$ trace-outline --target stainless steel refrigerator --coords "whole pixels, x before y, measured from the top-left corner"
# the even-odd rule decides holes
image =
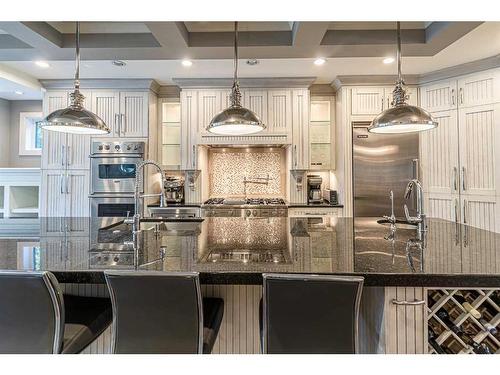
[[[419,138],[418,133],[408,134],[376,134],[368,132],[369,123],[354,123],[353,128],[353,165],[354,217],[378,217],[391,214],[391,209],[389,193],[392,189],[394,196],[395,217],[404,218],[403,204],[405,203],[404,196],[404,191],[409,180],[418,176]],[[409,208],[413,208],[413,198],[408,203]]]

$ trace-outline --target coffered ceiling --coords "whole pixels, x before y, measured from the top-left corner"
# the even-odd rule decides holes
[[[82,22],[81,46],[85,49],[85,58],[92,60],[107,60],[111,59],[134,60],[181,59],[187,57],[195,59],[219,59],[232,58],[233,30],[232,22]],[[395,22],[241,22],[239,38],[242,58],[308,58],[320,55],[326,57],[371,57],[384,56],[393,51],[395,39]],[[63,60],[72,59],[74,43],[74,22],[0,22],[0,27],[5,33],[0,35],[0,61],[23,61],[42,57],[48,60]],[[405,56],[433,56],[477,27],[482,22],[403,22],[402,40]]]

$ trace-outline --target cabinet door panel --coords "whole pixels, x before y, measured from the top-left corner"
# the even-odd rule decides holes
[[[40,217],[65,217],[65,208],[66,204],[64,192],[65,186],[65,177],[63,171],[55,171],[50,170],[42,172],[42,178],[40,210]],[[46,222],[56,226],[58,228],[48,228],[48,231],[61,231],[60,224],[52,221],[48,221]]]
[[[457,84],[455,80],[446,81],[436,84],[426,85],[420,88],[420,94],[421,106],[428,111],[432,112],[452,109],[457,107]]]
[[[65,152],[66,150],[66,165],[68,169],[90,169],[90,161],[89,157],[90,151],[90,135],[72,134],[67,134],[66,145]]]
[[[500,74],[496,71],[490,71],[483,73],[470,75],[463,78],[458,81],[458,104],[462,107],[466,107],[478,105],[491,104],[499,101],[500,97]]]
[[[309,165],[309,133],[308,129],[309,115],[309,99],[308,90],[293,90],[293,113],[292,126],[293,162],[293,169],[307,169]],[[292,103],[287,104],[287,91],[279,93],[275,92],[269,94],[273,105],[273,115],[270,114],[269,118],[274,117],[274,124],[271,132],[281,129],[285,130],[291,124],[286,122],[287,111],[291,108]],[[279,114],[275,111],[279,110]]]
[[[454,221],[459,222],[461,212],[460,207],[460,203],[458,194],[449,195],[447,194],[441,194],[429,193],[427,200],[427,213],[428,217],[434,218],[438,218],[450,221]]]
[[[290,125],[292,122],[292,104],[291,91],[285,90],[270,90],[268,93],[268,120],[266,132],[271,133],[286,133],[290,129]],[[307,102],[307,108],[309,105]]]
[[[206,128],[208,126],[215,115],[222,111],[222,90],[204,90],[198,92],[198,124],[197,133],[202,134],[207,133]]]
[[[326,144],[315,143],[310,145],[311,148],[310,153],[310,164],[312,169],[330,169],[330,163],[331,159],[330,155],[331,151],[331,144]]]
[[[433,117],[439,124],[437,128],[424,132],[420,134],[420,164],[422,172],[422,178],[425,189],[429,193],[445,193],[450,194],[458,192],[459,186],[458,126],[456,110],[433,113]]]
[[[46,130],[42,130],[43,145],[42,148],[42,169],[59,169],[65,167],[65,163],[64,158],[66,137],[65,133],[55,132]],[[46,116],[56,110],[62,109],[67,107],[69,103],[69,91],[48,91],[44,94],[43,105],[43,114]]]
[[[256,113],[262,122],[267,126],[268,118],[268,100],[267,91],[248,90],[243,91],[244,97],[244,106],[249,109]]]
[[[315,101],[311,101],[310,122],[330,122],[331,118],[330,107],[331,101],[313,100]]]
[[[498,199],[494,196],[486,196],[464,195],[462,197],[462,223],[474,227],[490,231],[498,231],[499,215]]]
[[[89,205],[89,171],[69,171],[67,177],[66,190],[66,217],[88,217],[90,212]]]
[[[116,137],[120,136],[120,128],[119,130],[120,120],[119,116],[120,112],[119,107],[120,103],[119,92],[115,91],[105,92],[98,91],[93,93],[92,98],[92,111],[99,116],[110,129],[109,137]]]
[[[497,186],[500,186],[500,174],[498,170],[500,166],[500,105],[496,104],[459,109],[460,156],[461,174],[462,175],[461,188],[463,193],[477,195],[497,195]]]
[[[181,163],[182,169],[188,170],[192,169],[196,169],[197,165],[195,155],[195,148],[198,141],[198,124],[197,97],[198,93],[193,90],[183,90],[181,93],[181,150]]]
[[[122,115],[120,125],[120,136],[127,137],[146,137],[148,134],[148,92],[120,92],[120,112]]]
[[[385,102],[384,87],[360,87],[358,88],[353,88],[352,92],[351,115],[376,115],[383,111],[385,107]]]
[[[316,122],[315,123],[311,123],[309,136],[311,144],[312,143],[329,143],[331,138],[330,131],[331,124],[328,122],[324,123],[320,123]]]

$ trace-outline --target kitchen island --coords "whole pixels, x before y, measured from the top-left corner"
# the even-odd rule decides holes
[[[438,219],[429,219],[427,233],[419,240],[415,229],[402,225],[395,232],[375,218],[310,217],[305,218],[270,217],[266,218],[211,218],[142,222],[142,231],[133,237],[129,226],[116,219],[62,218],[42,218],[31,222],[31,227],[22,221],[4,220],[0,223],[0,231],[5,238],[0,239],[0,269],[48,270],[53,272],[69,293],[106,295],[103,269],[130,269],[168,271],[200,271],[204,295],[219,296],[226,300],[225,319],[215,351],[221,353],[253,353],[259,351],[258,334],[258,304],[261,297],[261,277],[265,272],[339,274],[360,275],[365,278],[360,324],[361,352],[416,353],[432,351],[427,344],[427,323],[445,325],[434,314],[444,306],[453,310],[455,324],[470,326],[471,315],[455,302],[457,290],[474,290],[474,303],[479,308],[486,303],[498,312],[487,319],[497,326],[500,320],[500,307],[494,303],[500,284],[500,238],[498,234]],[[450,346],[456,352],[471,352],[471,348],[447,328],[437,333],[437,343]],[[498,337],[478,330],[474,337],[489,344],[495,352],[499,350]],[[103,339],[90,351],[105,352],[108,339],[105,332]],[[23,225],[26,231],[12,229]]]

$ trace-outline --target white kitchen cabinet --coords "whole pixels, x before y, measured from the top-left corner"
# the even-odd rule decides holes
[[[440,112],[433,113],[433,118],[440,124],[437,128],[424,132],[420,133],[420,165],[422,173],[422,179],[425,191],[430,194],[439,193],[453,194],[459,192],[459,154],[458,141],[457,112],[449,110]]]
[[[44,133],[42,159],[42,169],[88,169],[90,165],[89,157],[90,149],[90,135],[60,133],[59,132],[45,131]]]
[[[198,142],[198,131],[199,127],[198,122],[198,91],[192,90],[181,90],[181,135],[182,133],[181,142],[181,169],[188,170],[192,170],[197,168],[196,150]]]
[[[243,91],[244,98],[243,103],[244,107],[253,111],[267,127],[268,121],[268,92],[264,90],[254,90],[248,89]],[[266,132],[267,128],[263,131]]]
[[[120,95],[118,91],[97,91],[93,93],[92,100],[92,111],[101,118],[110,129],[110,133],[103,136],[114,137],[120,137]]]
[[[168,170],[177,170],[181,168],[181,104],[177,101],[168,101],[168,99],[160,99],[160,113],[159,118],[161,119],[160,126],[161,131],[160,136],[160,159],[163,167]]]
[[[309,115],[309,90],[293,90],[292,95],[293,116],[292,119],[292,169],[309,169],[309,133],[308,129]],[[287,112],[287,110],[281,106],[287,104],[286,99],[278,105],[280,107],[279,111]],[[271,96],[276,95],[272,91]],[[278,99],[275,103],[280,103]],[[277,106],[273,109],[276,110]]]
[[[456,108],[457,104],[457,84],[456,80],[447,80],[436,83],[425,85],[420,88],[420,101],[422,108],[423,108],[430,112],[443,111]]]
[[[334,136],[335,132],[333,111],[334,112],[334,97],[311,97],[309,131],[309,170],[329,170],[335,168],[335,140]]]
[[[148,132],[149,102],[148,100],[149,92],[120,92],[120,136],[125,137],[148,137]]]
[[[458,118],[460,140],[459,145],[460,164],[461,174],[461,189],[464,194],[473,195],[496,195],[499,190],[500,184],[500,103],[463,108],[459,109],[459,120]]]
[[[351,89],[351,115],[376,115],[383,111],[386,104],[386,100],[385,91],[384,87],[375,87],[356,87]]]
[[[360,353],[407,354],[427,354],[427,317],[424,288],[404,287],[366,287],[363,291],[360,312],[359,334],[360,338]],[[421,304],[411,304],[417,302]]]
[[[197,97],[198,103],[198,114],[197,133],[200,134],[207,134],[206,128],[210,123],[214,116],[223,110],[222,99],[223,94],[223,90],[199,90]]]
[[[426,197],[424,194],[425,201],[426,213],[428,217],[434,218],[438,218],[450,221],[460,222],[461,218],[461,211],[460,209],[461,205],[460,198],[458,193],[454,194],[428,193]]]
[[[84,170],[43,170],[42,175],[41,200],[41,217],[85,217],[89,216],[89,172]]]
[[[268,90],[267,94],[268,98],[268,116],[266,133],[287,133],[291,123],[293,123],[292,116],[292,90]],[[301,96],[309,95],[308,94],[308,90],[294,90],[296,99]],[[295,112],[297,121],[303,121],[304,114]],[[303,111],[308,113],[309,109],[304,108]],[[298,94],[298,91],[303,92],[302,94]],[[307,107],[308,105],[308,96],[307,97]],[[297,99],[294,103],[298,103]],[[307,119],[304,123],[307,124]],[[301,106],[304,106],[304,102]],[[298,112],[301,109],[297,109]]]
[[[490,70],[485,72],[472,74],[460,78],[457,82],[458,89],[457,96],[457,105],[460,107],[468,107],[472,106],[496,103],[500,101],[500,71],[496,70]]]
[[[461,214],[462,218],[462,223],[474,227],[494,232],[499,230],[500,217],[499,198],[494,196],[461,195],[462,206],[462,210]],[[467,232],[463,235],[466,236]],[[465,240],[467,242],[466,237]]]

